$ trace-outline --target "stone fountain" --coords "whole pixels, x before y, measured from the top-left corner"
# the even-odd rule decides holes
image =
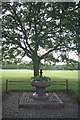
[[[37,92],[33,93],[32,97],[33,99],[37,99],[42,100],[50,98],[49,97],[48,93],[46,93],[46,87],[49,87],[51,85],[51,81],[30,81],[32,86],[36,87],[36,91]],[[41,68],[40,71],[40,77],[42,77],[42,73],[43,73]]]
[[[51,107],[50,108],[62,107],[63,109],[64,105],[63,102],[61,100],[56,94],[57,93],[46,93],[46,89],[45,88],[51,85],[51,81],[30,81],[32,86],[36,87],[36,89],[35,93],[31,93],[30,91],[30,93],[26,92],[24,92],[19,102],[19,106],[20,108],[25,107],[29,108],[34,107],[42,107],[40,108],[45,107],[49,107],[47,108]],[[42,77],[42,73],[43,73],[41,68],[40,71],[40,77]]]

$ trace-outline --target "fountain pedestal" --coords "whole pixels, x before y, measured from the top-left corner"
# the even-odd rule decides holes
[[[30,83],[32,84],[31,85],[35,87],[36,87],[36,91],[32,96],[32,98],[37,99],[41,99],[39,100],[44,99],[48,99],[49,97],[49,96],[46,92],[46,87],[50,86],[51,85],[51,81],[42,81],[44,82],[40,81],[34,81]]]

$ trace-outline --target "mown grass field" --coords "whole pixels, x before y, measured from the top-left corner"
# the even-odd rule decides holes
[[[9,85],[8,89],[12,89],[13,90],[17,89],[29,91],[33,91],[36,89],[29,84],[29,85],[26,84],[28,80],[29,81],[31,78],[32,76],[33,78],[33,70],[0,70],[0,76],[1,74],[0,79],[0,85],[2,80],[2,90],[5,91],[5,84],[7,79],[10,81],[25,81],[25,84],[24,82],[20,83],[20,82],[15,83],[15,85]],[[77,94],[78,92],[78,71],[74,71],[64,70],[66,71],[60,70],[55,71],[53,70],[43,70],[43,76],[47,76],[51,78],[51,80],[56,81],[65,81],[67,78],[69,82],[69,89],[70,89],[76,92]],[[55,86],[57,85],[53,85],[49,87],[46,89],[50,91],[55,90],[65,90],[65,86],[59,85]],[[74,85],[70,84],[70,82],[72,82],[77,85]]]

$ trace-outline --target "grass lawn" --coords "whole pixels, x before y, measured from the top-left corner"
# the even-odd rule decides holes
[[[9,84],[9,89],[16,90],[14,89],[19,89],[28,91],[32,91],[36,89],[29,84],[30,85],[25,84],[28,82],[26,81],[29,81],[32,76],[33,78],[33,70],[0,70],[0,76],[1,74],[0,79],[0,85],[2,80],[3,87],[2,85],[3,91],[5,91],[5,85],[6,79],[10,80],[11,81],[15,81],[13,80],[17,81],[20,80],[18,81],[23,81],[24,79],[25,83],[21,83],[19,82],[14,85],[12,85],[10,86]],[[65,71],[61,70],[56,70],[58,71],[50,70],[43,70],[43,76],[47,76],[51,78],[53,81],[66,81],[64,80],[68,79],[69,83],[69,89],[71,89],[77,93],[78,93],[78,71],[74,71],[64,70]],[[59,86],[53,85],[49,87],[48,86],[47,90],[64,90],[65,88],[65,86]],[[70,82],[74,82],[72,83],[76,84],[76,86],[71,84],[70,83]]]

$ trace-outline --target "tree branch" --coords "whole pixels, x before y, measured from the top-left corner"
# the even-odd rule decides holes
[[[61,43],[60,43],[57,45],[52,49],[51,49],[40,57],[40,60],[44,58],[46,56],[51,52],[55,50],[59,50],[60,48],[57,47],[60,46]]]
[[[26,40],[26,43],[33,54],[33,50],[27,40],[28,38],[26,34],[26,31],[22,24],[22,23],[19,17],[16,12],[16,10],[12,7],[14,13],[21,27],[21,28]]]
[[[27,56],[31,58],[31,52],[29,50],[25,50],[27,49],[23,47],[20,42],[16,41],[15,38],[12,37],[8,34],[6,34],[4,33],[6,37],[10,38],[9,44],[10,43],[11,43],[15,45],[15,44],[19,46],[17,47],[20,47],[22,50],[23,48],[23,50]],[[7,43],[6,41],[5,43]],[[12,40],[12,41],[11,42],[11,40]]]

